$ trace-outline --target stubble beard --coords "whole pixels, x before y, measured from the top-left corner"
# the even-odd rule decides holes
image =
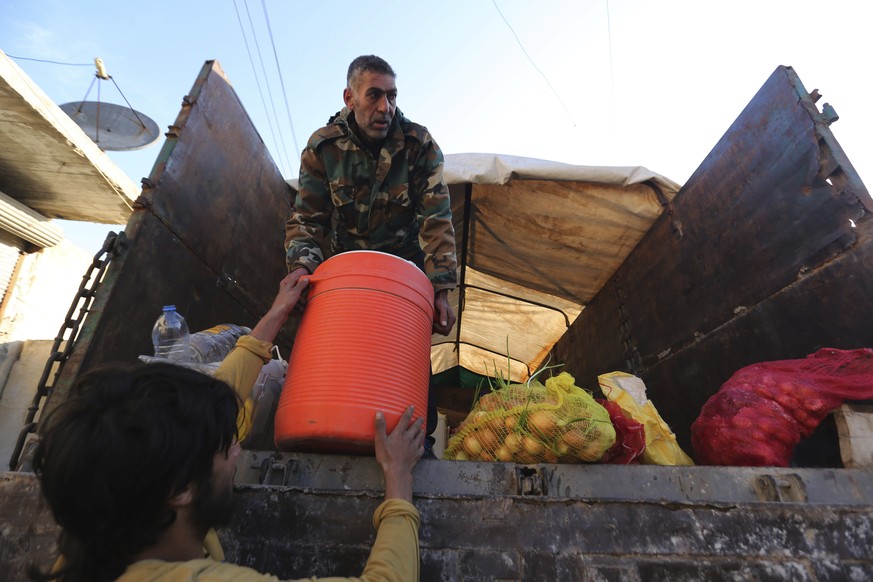
[[[215,479],[210,479],[201,486],[195,506],[195,518],[200,525],[206,529],[225,526],[229,524],[234,512],[235,500],[232,482],[226,487],[222,486],[219,490],[216,486]]]

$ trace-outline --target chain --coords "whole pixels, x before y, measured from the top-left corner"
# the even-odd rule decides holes
[[[123,231],[119,234],[110,231],[102,247],[94,257],[86,272],[58,334],[53,343],[50,355],[41,375],[32,403],[28,408],[24,426],[21,431],[9,462],[9,468],[13,471],[17,470],[22,451],[28,436],[36,431],[37,423],[35,419],[43,399],[48,397],[54,392],[54,385],[71,353],[82,326],[111,260],[119,255],[126,241]],[[48,383],[51,375],[52,383]]]

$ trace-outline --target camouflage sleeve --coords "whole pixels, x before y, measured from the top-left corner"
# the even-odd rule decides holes
[[[333,208],[325,176],[324,164],[314,149],[308,147],[302,152],[298,191],[290,216],[285,225],[285,235],[286,265],[289,272],[301,266],[313,273],[315,269],[324,259],[323,248],[330,224],[330,219]]]
[[[420,226],[419,243],[424,253],[424,262],[425,272],[433,285],[436,292],[445,289],[451,290],[457,286],[457,260],[449,190],[443,178],[443,155],[439,147],[432,139],[427,139],[422,147],[417,165],[420,169],[412,186],[421,193],[419,212]]]

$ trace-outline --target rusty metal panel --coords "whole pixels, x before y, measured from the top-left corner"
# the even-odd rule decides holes
[[[844,349],[873,346],[873,326],[869,325],[873,311],[873,221],[866,220],[857,227],[858,242],[851,249],[816,269],[806,272],[794,282],[747,310],[737,314],[714,332],[702,336],[692,345],[664,357],[646,368],[643,377],[647,384],[659,387],[657,403],[659,410],[672,421],[671,427],[690,453],[690,427],[706,400],[739,368],[758,361],[803,357],[822,347],[834,347]]]
[[[824,345],[843,348],[873,346],[873,310],[870,232],[873,227],[870,197],[810,96],[791,68],[778,67],[674,199],[671,210],[660,218],[557,345],[555,354],[585,386],[596,386],[596,375],[619,369],[642,376],[652,399],[688,451],[690,428],[702,405],[736,369],[757,361],[803,357]]]
[[[270,306],[285,270],[283,246],[285,220],[291,207],[291,192],[219,65],[211,60],[205,64],[172,127],[125,230],[121,253],[110,265],[79,338],[57,384],[56,393],[63,392],[80,372],[105,362],[135,360],[139,354],[152,354],[150,331],[164,304],[175,304],[195,332],[224,322],[252,326]],[[298,320],[293,319],[276,340],[287,357]]]

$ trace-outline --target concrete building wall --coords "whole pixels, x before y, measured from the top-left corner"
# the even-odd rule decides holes
[[[66,240],[55,246],[28,254],[24,257],[17,279],[10,290],[9,300],[0,320],[0,342],[54,339],[57,335],[86,270],[94,257]]]
[[[65,240],[57,245],[27,254],[23,259],[16,279],[10,288],[8,301],[0,319],[0,470],[7,468],[26,415],[51,352],[51,348],[63,324],[85,274],[94,257]]]

